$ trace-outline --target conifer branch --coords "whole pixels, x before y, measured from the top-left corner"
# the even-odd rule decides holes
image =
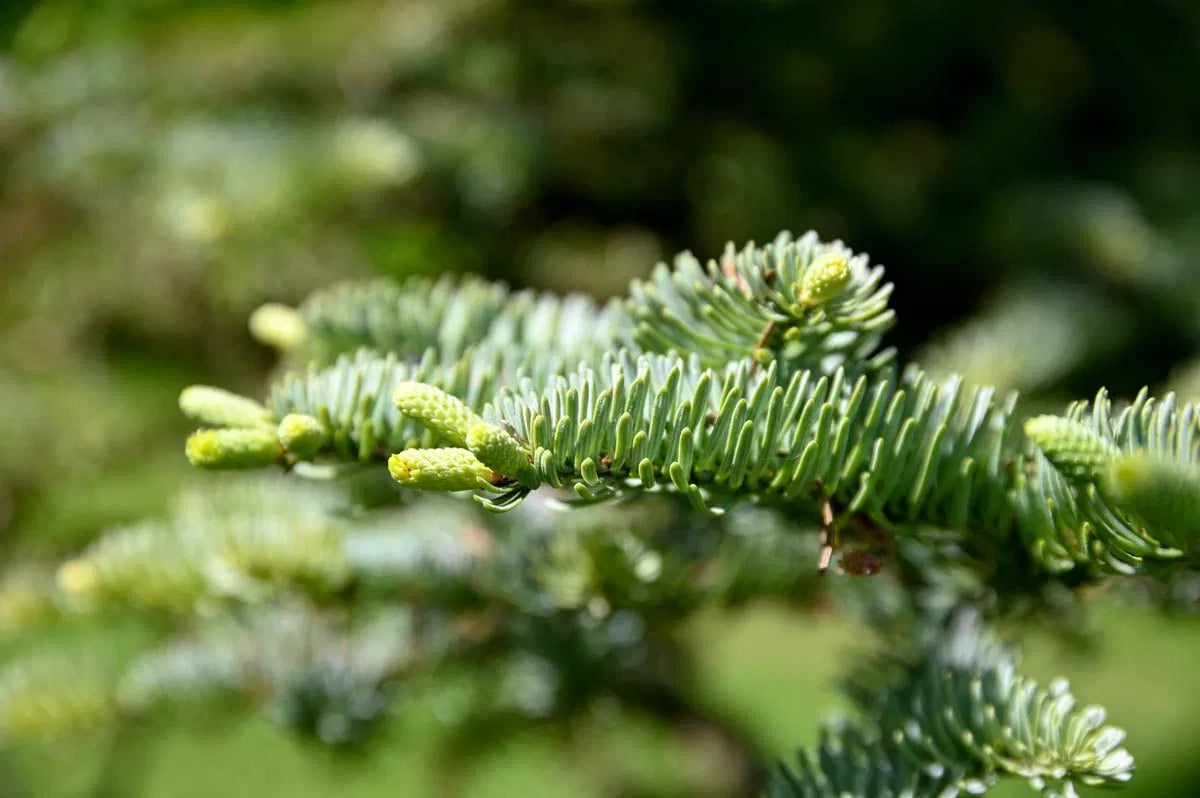
[[[335,494],[317,489],[289,489],[273,480],[198,486],[179,495],[168,520],[144,522],[108,532],[57,571],[60,589],[84,605],[127,604],[154,611],[192,612],[226,600],[263,600],[287,586],[299,585],[318,594],[337,590],[348,582],[352,573],[343,550],[344,523],[332,516]]]
[[[323,329],[393,350],[384,356],[363,351],[303,376],[288,376],[271,391],[271,433],[247,399],[228,398],[229,408],[192,414],[224,426],[196,433],[188,444],[193,462],[209,467],[240,467],[308,460],[369,463],[393,458],[393,474],[410,487],[503,490],[498,498],[479,498],[492,509],[510,509],[541,484],[572,490],[579,501],[590,502],[633,491],[676,490],[704,510],[743,498],[812,507],[815,494],[826,492],[842,519],[859,515],[884,526],[923,523],[986,536],[998,542],[1017,534],[1037,561],[1053,572],[1085,564],[1100,571],[1133,572],[1145,562],[1183,556],[1171,533],[1152,532],[1101,495],[1100,478],[1079,479],[1089,469],[1102,468],[1114,451],[1100,430],[1089,434],[1099,448],[1074,465],[1046,460],[1045,448],[1030,444],[1013,419],[1014,395],[999,401],[990,388],[966,388],[955,376],[938,385],[912,368],[897,378],[872,357],[879,333],[891,321],[879,268],[868,270],[864,258],[809,234],[795,242],[785,235],[763,248],[749,247],[705,268],[684,254],[673,273],[660,269],[623,304],[601,310],[581,300],[511,294],[473,283],[457,298],[451,282],[418,282],[374,295],[345,289],[310,312],[331,320]],[[383,309],[356,334],[351,323],[373,302],[410,309],[421,302],[453,305],[452,321],[473,320],[439,340],[433,322],[394,316],[396,326],[387,328]],[[1061,419],[1043,418],[1026,428],[1036,443],[1074,426],[1076,409]],[[635,324],[629,347],[620,348],[622,319]],[[646,353],[646,348],[683,348],[689,355]],[[448,444],[461,452],[411,453]],[[454,425],[433,418],[455,406]],[[1133,454],[1142,441],[1113,444]],[[218,397],[217,391],[193,389],[191,396]],[[1170,425],[1169,412],[1154,423]]]
[[[446,358],[455,358],[479,340],[511,299],[507,287],[477,278],[447,275],[436,280],[420,277],[410,278],[402,283],[381,279],[358,283],[345,283],[314,293],[295,311],[304,329],[301,349],[294,354],[304,362],[327,365],[340,355],[366,348],[382,355],[393,354],[403,360],[415,360],[431,348]]]
[[[976,615],[964,612],[949,630],[927,641],[912,659],[893,653],[882,656],[848,688],[866,722],[862,727],[847,722],[825,728],[817,748],[799,751],[795,768],[782,767],[766,793],[771,798],[863,796],[948,796],[983,793],[1004,777],[1021,777],[1046,796],[1075,796],[1075,786],[1112,786],[1130,780],[1134,760],[1121,745],[1125,733],[1105,723],[1105,712],[1096,706],[1078,707],[1064,679],[1043,688],[1015,671],[1016,658],[985,631]]]
[[[795,240],[786,232],[761,248],[751,244],[736,252],[731,243],[720,260],[703,265],[688,251],[677,256],[672,269],[661,263],[647,282],[634,281],[626,308],[635,325],[632,338],[643,351],[696,353],[704,366],[719,367],[737,359],[781,360],[780,369],[786,372],[801,368],[831,370],[839,364],[853,370],[881,364],[892,356],[889,352],[871,360],[882,334],[893,324],[895,314],[886,307],[891,285],[880,285],[884,269],[868,267],[866,255],[855,255],[839,241],[825,244],[812,231]]]
[[[415,642],[410,613],[400,607],[348,624],[299,602],[262,608],[238,622],[227,619],[212,623],[194,635],[142,656],[126,673],[116,695],[128,714],[144,714],[170,704],[185,705],[216,698],[244,699],[281,724],[329,745],[346,745],[362,742],[390,706],[391,684],[413,659]]]
[[[636,611],[649,623],[666,623],[707,602],[739,601],[751,595],[804,596],[815,584],[810,551],[788,522],[758,509],[727,535],[712,536],[712,525],[688,523],[681,502],[652,502],[624,513],[614,506],[602,515],[540,513],[538,522],[509,525],[502,516],[481,513],[469,504],[427,499],[399,510],[380,510],[351,518],[342,513],[341,493],[291,479],[274,478],[200,484],[179,496],[167,521],[112,532],[63,568],[60,577],[77,613],[119,601],[157,612],[200,614],[203,621],[163,647],[146,652],[121,673],[107,668],[102,681],[81,682],[80,698],[64,692],[61,707],[52,692],[39,689],[43,658],[16,667],[9,704],[41,707],[42,726],[14,726],[13,735],[63,734],[154,713],[172,705],[249,704],[289,725],[333,744],[361,740],[376,715],[351,716],[345,734],[330,730],[355,696],[371,697],[372,712],[383,712],[391,684],[409,670],[447,661],[502,661],[535,646],[550,645],[547,657],[561,656],[560,646],[603,659],[616,656],[613,647],[645,645],[641,636],[612,638],[596,624],[619,621],[622,612]],[[338,610],[317,610],[311,599],[328,603],[331,588],[358,596],[369,618],[375,609],[392,608],[366,626],[344,620]],[[80,707],[107,706],[107,715],[74,720]],[[422,600],[409,607],[395,600],[408,595]],[[52,661],[44,679],[62,678]]]
[[[327,366],[341,357],[366,349],[380,356],[392,355],[404,362],[416,362],[431,352],[438,363],[448,365],[467,356],[472,350],[528,350],[547,347],[562,354],[605,350],[624,333],[627,322],[616,303],[602,309],[587,297],[576,295],[561,297],[527,291],[512,292],[504,285],[472,276],[446,275],[436,280],[415,276],[399,282],[384,279],[340,284],[312,295],[294,312],[295,324],[303,329],[302,345],[291,349],[293,362],[307,366]],[[281,311],[273,308],[265,316],[278,317]],[[278,319],[272,326],[261,320],[258,326],[280,327]],[[281,333],[268,333],[265,338],[279,338]]]
[[[1169,520],[1155,512],[1144,498],[1159,491],[1178,496],[1194,478],[1190,476],[1200,464],[1200,431],[1197,427],[1200,406],[1191,403],[1179,406],[1172,394],[1159,401],[1144,391],[1127,407],[1115,412],[1106,392],[1101,390],[1093,402],[1075,402],[1062,417],[1032,418],[1026,427],[1035,445],[1027,466],[1018,472],[1014,499],[1023,536],[1051,567],[1062,570],[1082,562],[1100,563],[1107,570],[1128,574],[1139,570],[1146,561],[1192,558],[1200,530],[1192,514],[1168,511]],[[1155,468],[1130,467],[1137,463],[1160,463]]]
[[[900,563],[900,588],[946,587],[921,567],[955,567],[981,588],[1003,577],[1010,586],[1086,581],[1100,574],[1158,573],[1160,564],[1195,565],[1200,534],[1200,407],[1143,395],[1117,411],[1106,396],[1024,422],[1016,416],[1016,395],[889,366],[894,353],[877,348],[893,319],[882,271],[837,242],[823,243],[812,233],[743,249],[704,266],[687,252],[633,286],[629,297],[602,307],[586,299],[515,292],[471,278],[341,287],[276,320],[272,338],[289,342],[302,325],[305,343],[291,347],[294,371],[277,382],[265,404],[199,387],[180,397],[184,410],[207,426],[189,438],[188,455],[201,467],[357,463],[387,470],[404,487],[427,491],[472,491],[489,510],[512,510],[545,485],[581,504],[647,493],[679,494],[704,519],[745,502],[773,506],[822,530],[821,571],[845,538],[870,539],[870,548],[843,554],[842,572],[873,574],[889,559]],[[1004,776],[1021,776],[1046,795],[1074,795],[1075,785],[1116,784],[1129,778],[1133,762],[1098,708],[1077,709],[1063,682],[1042,688],[1015,672],[1015,660],[972,619],[959,622],[948,638],[876,663],[883,680],[851,687],[864,721],[825,730],[821,745],[778,774],[770,795],[950,795],[983,792]],[[737,563],[702,586],[664,579],[673,553],[607,527],[598,535],[562,524],[530,531],[494,519],[486,556],[455,559],[432,580],[450,607],[488,610],[481,632],[452,638],[478,653],[589,649],[584,613],[603,620],[623,601],[652,618],[660,605],[680,613],[705,601],[730,601],[804,583],[798,570],[767,576],[760,551],[743,541],[706,548],[700,562]],[[407,583],[423,568],[383,531],[341,521],[316,557],[296,556],[302,535],[280,548],[265,547],[258,569],[236,562],[239,580],[314,593]],[[78,595],[118,595],[139,557],[82,559],[62,571],[63,586]],[[183,574],[185,605],[229,596],[202,570]],[[229,561],[227,535],[185,555],[192,562]],[[661,591],[629,591],[649,574]],[[239,600],[261,601],[271,590],[236,594]],[[1031,573],[994,575],[989,570],[1015,567]],[[146,544],[142,563],[164,556]],[[604,648],[596,672],[607,674]]]

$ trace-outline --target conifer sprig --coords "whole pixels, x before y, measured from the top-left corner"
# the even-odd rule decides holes
[[[696,358],[618,353],[597,369],[582,367],[548,390],[504,390],[484,415],[497,423],[511,425],[532,452],[533,465],[543,482],[572,489],[589,499],[635,489],[652,490],[660,486],[686,494],[700,507],[709,498],[772,496],[815,506],[819,497],[830,497],[847,513],[865,513],[882,522],[928,521],[963,527],[975,523],[1002,529],[1007,511],[1002,487],[1007,484],[1001,460],[1011,405],[998,403],[989,390],[966,390],[954,380],[937,386],[915,371],[902,378],[861,376],[851,382],[840,368],[828,377],[804,371],[783,379],[773,364],[761,370],[744,361],[720,372],[702,367]]]
[[[586,300],[493,291],[469,279],[456,299],[453,281],[411,283],[372,295],[346,288],[320,307],[327,339],[369,340],[389,353],[363,352],[301,375],[286,376],[272,391],[266,424],[251,401],[197,388],[188,396],[218,397],[230,409],[197,414],[220,428],[198,431],[188,445],[193,462],[208,467],[247,467],[303,461],[425,463],[391,469],[409,487],[507,489],[499,498],[480,498],[493,509],[510,509],[541,484],[571,489],[582,502],[640,490],[679,490],[700,509],[746,498],[812,506],[828,500],[844,515],[861,514],[884,525],[923,523],[986,535],[999,543],[1016,532],[1040,564],[1055,572],[1085,564],[1102,571],[1133,572],[1148,560],[1180,558],[1179,532],[1148,529],[1144,500],[1140,514],[1103,477],[1117,452],[1151,454],[1168,447],[1187,470],[1196,458],[1189,431],[1172,425],[1173,399],[1164,415],[1144,396],[1133,413],[1114,420],[1103,396],[1086,429],[1077,410],[1031,421],[1023,434],[1013,418],[1013,396],[1000,401],[989,388],[966,388],[954,377],[939,385],[911,370],[896,378],[873,353],[890,318],[880,268],[867,269],[864,258],[809,234],[735,252],[705,268],[685,253],[674,271],[659,270],[624,302],[601,309]],[[429,319],[387,321],[383,307],[452,306],[449,337],[441,340]],[[417,397],[422,391],[460,409],[453,430],[398,393]],[[451,445],[459,477],[429,479],[440,469],[418,450]],[[353,326],[368,304],[377,311],[368,326]],[[466,479],[468,457],[483,465]]]
[[[646,282],[634,281],[626,308],[635,325],[632,339],[645,351],[697,353],[703,365],[718,367],[739,359],[780,360],[783,371],[801,368],[830,370],[839,365],[855,371],[890,359],[890,352],[873,358],[881,336],[895,320],[887,305],[891,284],[881,285],[883,268],[867,266],[867,256],[854,254],[839,241],[824,243],[811,231],[796,240],[785,232],[761,248],[751,244],[737,252],[731,244],[719,260],[702,263],[688,251],[677,256],[671,269],[661,263]]]
[[[436,280],[415,276],[399,282],[384,279],[343,283],[316,293],[294,310],[294,325],[303,329],[302,346],[291,348],[291,360],[300,367],[329,366],[341,356],[367,350],[381,356],[392,355],[404,362],[417,362],[430,353],[438,363],[448,366],[479,351],[548,349],[569,356],[603,351],[625,336],[628,322],[617,302],[602,308],[589,298],[579,295],[558,296],[526,290],[513,292],[507,286],[470,275],[446,275]],[[281,311],[273,308],[268,315],[279,316]]]
[[[1125,408],[1115,411],[1106,391],[1101,390],[1093,402],[1077,402],[1061,417],[1038,417],[1027,424],[1034,445],[1026,467],[1018,472],[1014,500],[1023,537],[1054,570],[1065,570],[1079,563],[1103,561],[1105,569],[1122,573],[1136,572],[1147,560],[1192,558],[1200,529],[1186,510],[1167,511],[1168,519],[1149,508],[1164,504],[1143,499],[1157,492],[1177,496],[1193,483],[1195,470],[1200,464],[1200,407],[1194,404],[1180,405],[1172,394],[1158,401],[1145,390]],[[1135,463],[1159,464],[1153,467],[1128,467]],[[1176,507],[1189,507],[1185,498]]]
[[[455,358],[478,341],[510,300],[510,293],[505,286],[473,277],[447,275],[435,280],[423,277],[413,277],[401,283],[385,279],[340,284],[312,294],[296,311],[305,331],[301,350],[296,353],[303,362],[322,364],[333,362],[339,355],[365,348],[381,354],[393,354],[403,360],[416,360],[431,348],[446,357]]]
[[[266,599],[291,586],[301,586],[321,596],[346,585],[353,574],[343,546],[348,525],[333,517],[335,496],[327,490],[284,486],[280,480],[255,479],[237,483],[209,484],[181,492],[166,520],[142,522],[106,533],[58,569],[59,588],[82,607],[122,604],[160,612],[185,613],[211,609],[221,601]]]
[[[799,751],[795,768],[782,766],[766,794],[772,798],[839,798],[843,796],[949,796],[984,793],[1003,777],[1020,777],[1045,796],[1075,796],[1077,786],[1116,786],[1132,778],[1133,758],[1122,746],[1125,732],[1106,724],[1105,710],[1095,706],[1079,707],[1063,679],[1044,687],[1016,672],[1016,658],[987,632],[973,613],[963,613],[947,632],[926,643],[911,660],[893,653],[882,656],[866,671],[868,676],[885,678],[883,684],[855,684],[849,688],[866,723],[862,728],[847,722],[826,728],[816,748]]]

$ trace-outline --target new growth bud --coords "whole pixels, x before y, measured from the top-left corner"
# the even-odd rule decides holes
[[[216,469],[261,468],[281,462],[283,450],[273,429],[254,428],[250,429],[205,429],[194,432],[187,440],[185,450],[187,458],[195,467]]]
[[[457,398],[433,386],[418,382],[401,382],[394,390],[394,403],[402,414],[416,421],[458,447],[466,447],[468,433],[474,425],[484,423],[482,418],[472,411]]]
[[[850,263],[844,254],[837,252],[827,252],[815,257],[805,272],[801,281],[800,302],[808,306],[814,306],[826,303],[837,296],[851,280],[853,273]]]
[[[318,453],[329,441],[329,435],[319,420],[306,414],[290,413],[281,420],[277,430],[278,440],[288,453],[300,460],[308,460]]]
[[[468,433],[466,442],[469,449],[480,461],[493,470],[505,476],[525,482],[531,481],[532,475],[529,460],[524,450],[516,439],[502,428],[482,421],[472,426]]]
[[[482,489],[495,491],[499,489],[493,482],[494,472],[480,461],[469,450],[458,448],[436,448],[432,449],[409,449],[391,456],[388,463],[389,471],[397,483],[415,489],[441,491],[454,491]]]
[[[286,352],[297,349],[307,335],[306,324],[301,314],[295,309],[289,306],[277,303],[267,303],[256,309],[249,318],[249,328],[253,337],[260,342]]]
[[[1025,432],[1042,451],[1054,467],[1070,479],[1085,483],[1099,483],[1113,459],[1120,454],[1120,449],[1114,444],[1078,423],[1056,416],[1047,415],[1029,419],[1025,425]]]
[[[1157,459],[1141,452],[1115,458],[1108,470],[1104,484],[1105,494],[1110,500],[1141,518],[1152,526],[1157,536],[1167,532],[1172,533],[1176,546],[1183,548],[1200,536],[1200,469],[1175,462]]]
[[[180,394],[179,407],[186,416],[203,424],[219,427],[244,428],[261,427],[272,424],[272,414],[265,406],[249,398],[216,387],[196,385],[184,389]]]

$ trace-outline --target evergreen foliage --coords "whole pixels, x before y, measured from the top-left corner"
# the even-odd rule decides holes
[[[477,328],[480,342],[448,360],[434,348],[393,351],[363,350],[303,379],[288,377],[273,393],[274,413],[301,413],[323,425],[328,451],[311,453],[316,460],[385,459],[400,448],[445,442],[471,451],[503,479],[480,477],[490,489],[513,485],[500,499],[479,498],[490,506],[510,508],[540,484],[569,489],[586,502],[635,490],[677,490],[702,509],[743,498],[786,504],[815,518],[822,503],[830,503],[842,522],[856,518],[887,526],[926,523],[1001,542],[1018,538],[1042,567],[1055,572],[1085,566],[1095,573],[1137,571],[1144,563],[1185,557],[1175,544],[1158,538],[1119,504],[1102,498],[1094,483],[1121,441],[1128,452],[1170,450],[1187,465],[1197,456],[1186,407],[1179,418],[1172,397],[1158,404],[1145,395],[1115,418],[1103,393],[1096,401],[1091,434],[1074,422],[1083,409],[1029,421],[1024,434],[1014,416],[1015,394],[1001,399],[987,386],[966,386],[954,376],[937,383],[912,367],[899,374],[889,365],[890,352],[877,353],[878,331],[890,318],[879,267],[868,269],[863,258],[847,259],[839,242],[826,248],[810,233],[796,241],[785,235],[762,248],[750,246],[703,270],[688,255],[635,289],[621,307],[637,331],[626,340],[615,310],[593,331],[590,353],[577,348],[577,337],[551,335],[537,348],[502,333],[529,305],[519,300],[496,314],[492,328]],[[835,265],[845,282],[826,303],[808,304],[804,284],[815,262]],[[411,305],[444,292],[444,285],[418,281],[389,293],[388,304],[406,294]],[[230,451],[230,464],[274,457],[266,443],[260,452]],[[495,430],[487,445],[503,450],[480,457],[485,429]],[[321,334],[340,341],[343,334],[327,322]],[[475,445],[468,443],[469,430],[486,419]],[[832,306],[845,329],[831,329]],[[378,329],[376,341],[403,336]],[[451,479],[456,490],[470,483]]]
[[[1105,711],[1097,706],[1078,707],[1064,680],[1044,688],[1016,673],[1014,656],[983,630],[978,617],[967,612],[925,639],[915,652],[890,651],[873,662],[866,678],[885,676],[886,682],[851,684],[850,692],[870,726],[864,730],[851,725],[827,727],[816,750],[800,752],[796,771],[784,766],[768,790],[769,796],[865,796],[968,795],[984,793],[1003,775],[1021,776],[1046,796],[1076,795],[1074,783],[1091,786],[1120,783],[1131,778],[1132,758],[1121,745],[1124,733],[1105,723]]]
[[[894,567],[897,576],[851,602],[888,636],[919,641],[870,659],[846,688],[862,714],[859,722],[827,728],[820,744],[765,785],[768,795],[950,795],[983,792],[1004,776],[1020,776],[1046,795],[1073,795],[1076,785],[1110,785],[1129,780],[1133,762],[1101,708],[1078,708],[1062,680],[1043,688],[1017,672],[1015,655],[984,628],[979,599],[1120,575],[1189,571],[1195,563],[1196,407],[1144,394],[1117,410],[1106,396],[1022,422],[1015,395],[896,367],[879,338],[892,319],[880,268],[813,233],[734,251],[703,267],[686,253],[610,305],[509,291],[472,278],[334,287],[286,318],[302,333],[265,407],[210,387],[188,388],[180,406],[206,426],[188,439],[188,458],[201,467],[229,468],[281,464],[301,475],[358,481],[360,510],[341,516],[317,494],[294,503],[290,480],[242,499],[210,492],[212,510],[184,502],[173,523],[114,533],[59,571],[64,591],[92,603],[116,599],[171,613],[234,600],[252,608],[234,631],[209,631],[140,660],[132,686],[114,694],[142,711],[174,694],[250,691],[269,714],[332,744],[363,739],[388,704],[389,687],[418,669],[483,658],[514,663],[536,651],[547,662],[572,661],[549,698],[515,697],[526,715],[571,714],[605,688],[636,703],[661,675],[671,624],[700,604],[803,589],[839,554],[838,571],[858,575]],[[624,496],[638,532],[625,535],[609,513],[578,525],[539,506],[510,516],[422,515],[420,493],[470,491],[489,510],[511,510],[549,491],[557,503],[607,506]],[[259,668],[273,658],[274,624],[308,602],[357,595],[349,615],[312,607],[314,630],[285,672]],[[419,585],[436,602],[411,606],[405,634],[389,626],[380,656],[355,625],[394,605],[379,588]],[[720,539],[719,528],[747,513],[747,505],[771,508],[789,520],[780,530]],[[456,528],[484,535],[439,566],[415,552]],[[638,634],[618,633],[625,612],[640,620]],[[808,566],[789,542],[810,540]],[[377,482],[384,463],[401,492]],[[337,655],[356,634],[361,656]],[[724,574],[706,581],[696,574],[716,564]],[[417,309],[444,312],[444,329]]]
[[[881,12],[877,4],[579,3],[535,7],[473,0],[377,0],[209,5],[179,2],[82,4],[47,0],[0,9],[0,525],[6,549],[0,580],[0,742],[124,729],[165,712],[195,724],[204,710],[248,707],[316,742],[346,750],[383,739],[388,718],[446,674],[473,685],[444,721],[469,757],[519,722],[574,724],[617,706],[720,739],[736,759],[703,758],[731,771],[729,794],[932,794],[982,791],[1007,775],[1049,793],[1124,782],[1133,767],[1098,711],[1074,709],[1062,684],[1033,685],[991,635],[1016,613],[1034,613],[1065,636],[1080,635],[1082,601],[1098,592],[1147,596],[1173,615],[1197,611],[1196,367],[1133,400],[1064,404],[1103,383],[1122,398],[1196,352],[1197,163],[1188,69],[1196,22],[1179,7],[961,7],[941,1]],[[768,598],[857,616],[888,643],[846,687],[858,711],[764,785],[765,753],[733,721],[696,704],[679,629],[693,611]],[[810,234],[757,246],[720,246],[783,224],[815,225],[886,254],[905,325],[892,335],[891,285],[864,255]],[[186,469],[174,397],[197,429],[184,448],[205,473],[164,513],[157,507]],[[212,379],[252,394],[266,362],[242,324],[250,316],[250,333],[282,355],[269,391],[251,398],[191,382]],[[407,276],[474,270],[508,281],[610,296],[646,273],[614,301],[521,290],[476,276]],[[145,632],[120,657],[105,648],[123,619]],[[685,253],[649,272],[658,252],[686,244],[721,255],[710,262]],[[0,774],[19,791],[20,758],[1,751]],[[936,326],[967,318],[898,366]],[[401,386],[440,412],[397,406]],[[1016,288],[975,307],[993,280]],[[1163,754],[1133,740],[1150,771]],[[1023,735],[986,722],[989,706]],[[616,795],[642,790],[605,773]]]

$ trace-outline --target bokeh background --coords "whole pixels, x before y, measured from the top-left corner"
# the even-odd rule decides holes
[[[1126,397],[1144,385],[1200,396],[1200,172],[1200,6],[1186,2],[845,2],[566,0],[552,3],[493,0],[388,0],[193,2],[182,0],[15,1],[0,5],[0,545],[5,557],[61,558],[112,525],[159,513],[187,474],[176,395],[185,384],[207,381],[260,395],[274,358],[248,335],[245,318],[262,301],[297,302],[313,289],[347,277],[475,271],[519,285],[610,296],[681,248],[714,257],[728,241],[769,240],[782,228],[840,238],[888,267],[900,321],[892,340],[906,360],[1027,391],[1036,404],[1090,396],[1101,384]],[[429,763],[440,755],[436,707],[413,707],[381,742],[351,761],[324,754],[251,717],[213,729],[185,722],[112,751],[107,743],[13,747],[0,754],[0,796],[98,795],[117,782],[123,795],[623,795],[640,780],[648,795],[686,794],[686,782],[710,766],[712,740],[598,710],[571,744],[537,729],[487,740],[453,785],[435,783]],[[1187,594],[1165,611],[1146,611],[1099,597],[1088,622],[1093,645],[1079,650],[1033,628],[1027,636],[1031,673],[1071,676],[1078,696],[1105,704],[1130,734],[1140,773],[1127,795],[1199,794],[1195,598]],[[855,629],[834,617],[800,616],[766,604],[696,618],[687,629],[708,703],[735,717],[763,749],[785,757],[839,701],[831,687]]]

